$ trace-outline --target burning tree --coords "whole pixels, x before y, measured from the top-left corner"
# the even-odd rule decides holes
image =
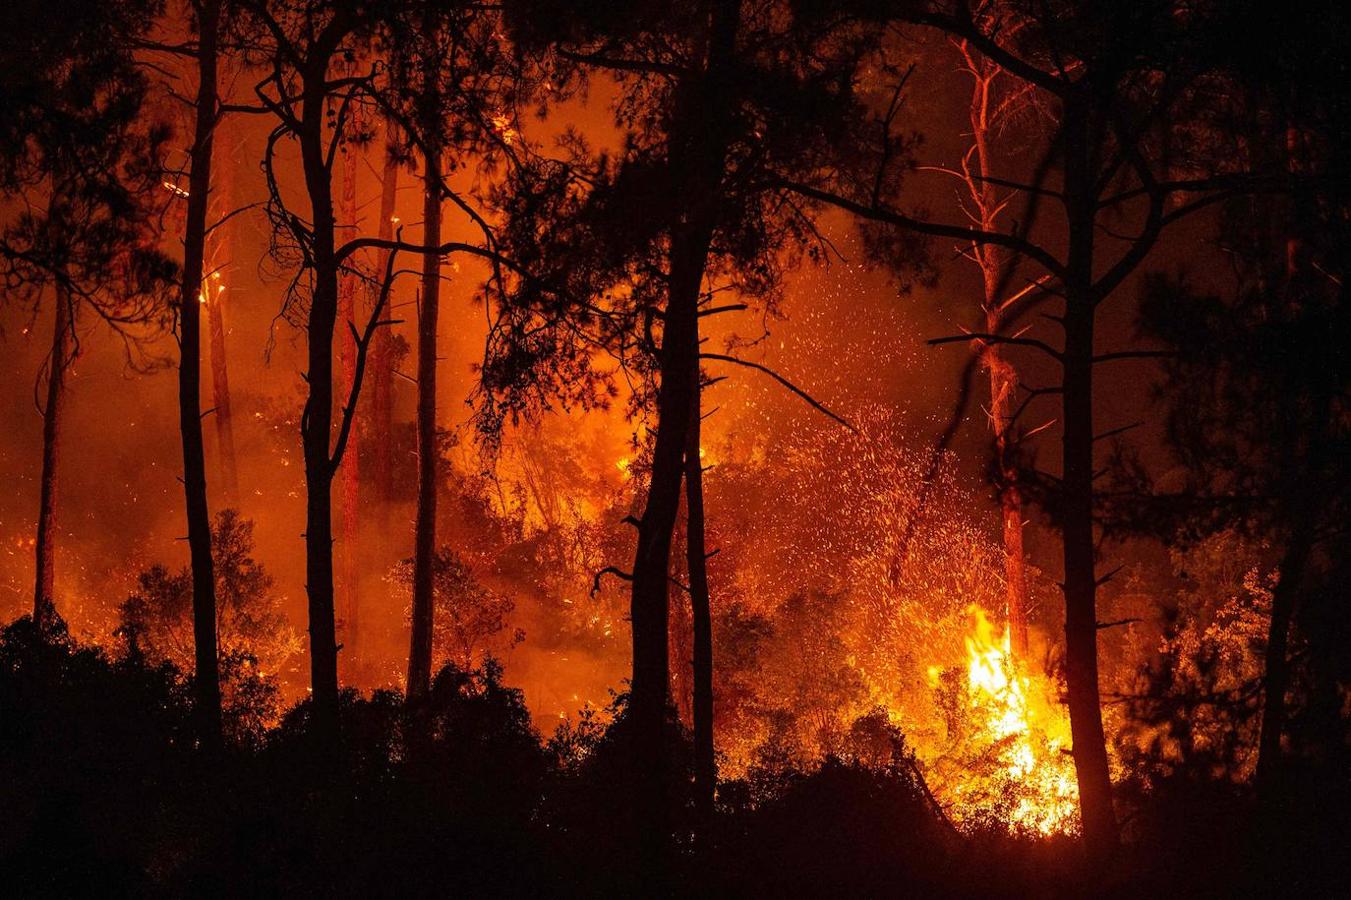
[[[1003,249],[1038,272],[1016,309],[1005,310],[999,331],[976,330],[930,343],[979,343],[1038,353],[1060,373],[1060,383],[1027,389],[1009,421],[1011,434],[1019,434],[1021,414],[1038,398],[1060,397],[1060,475],[1024,469],[1025,493],[1050,513],[1063,543],[1067,691],[1085,843],[1093,858],[1109,856],[1119,840],[1099,694],[1097,593],[1110,575],[1097,575],[1100,506],[1098,446],[1133,426],[1097,430],[1093,384],[1099,366],[1168,355],[1166,350],[1098,349],[1095,337],[1098,314],[1148,258],[1169,226],[1224,199],[1259,187],[1264,181],[1228,159],[1205,158],[1194,149],[1206,139],[1194,129],[1197,105],[1227,79],[1222,35],[1234,33],[1235,20],[1225,9],[1178,4],[1084,6],[1077,4],[931,2],[902,9],[891,21],[933,30],[966,44],[1035,94],[1048,111],[1050,127],[1041,144],[1040,160],[1025,177],[994,181],[1020,200],[1024,212],[1005,229],[950,225],[899,209],[901,167],[894,163],[892,148],[901,145],[892,108],[878,114],[875,165],[843,174],[838,190],[794,184],[802,196],[831,203],[877,225]],[[1062,307],[1050,318],[1062,333],[1060,347],[1017,326],[1020,313],[1043,308],[1053,297]],[[1058,211],[1051,222],[1045,208]]]

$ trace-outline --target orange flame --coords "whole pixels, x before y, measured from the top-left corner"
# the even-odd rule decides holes
[[[1031,672],[1012,655],[1007,627],[999,636],[983,609],[973,604],[967,610],[973,624],[965,642],[967,656],[965,701],[969,724],[961,742],[963,755],[973,755],[991,764],[981,773],[966,772],[938,790],[952,802],[958,820],[989,812],[992,799],[999,808],[996,813],[1012,830],[1048,834],[1073,832],[1078,830],[1078,795],[1076,778],[1069,752],[1069,722],[1063,706],[1058,702],[1052,681],[1043,674]]]

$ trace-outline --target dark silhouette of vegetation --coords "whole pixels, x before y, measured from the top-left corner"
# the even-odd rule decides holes
[[[0,633],[0,793],[7,814],[0,825],[0,858],[13,895],[321,892],[344,895],[441,893],[451,884],[482,897],[540,893],[587,896],[641,893],[651,880],[629,848],[637,836],[620,786],[638,774],[623,731],[631,725],[621,696],[608,728],[585,715],[545,742],[531,725],[520,692],[505,685],[496,662],[467,672],[450,663],[436,675],[428,694],[410,706],[397,691],[341,694],[341,743],[334,751],[342,792],[325,789],[330,776],[312,766],[313,702],[305,701],[245,742],[228,741],[224,756],[195,749],[191,688],[175,667],[132,651],[115,657],[72,640],[59,617],[40,627],[27,615]],[[998,829],[954,832],[927,793],[902,735],[882,717],[865,715],[843,736],[835,753],[814,767],[768,764],[718,788],[720,800],[700,857],[673,856],[675,894],[822,896],[844,890],[853,895],[998,896],[1087,892],[1096,874],[1084,869],[1072,839],[1014,839]],[[1133,820],[1123,868],[1131,890],[1194,890],[1251,896],[1282,888],[1316,893],[1331,890],[1340,862],[1330,844],[1346,817],[1344,782],[1299,833],[1321,840],[1329,855],[1285,878],[1279,855],[1243,856],[1223,837],[1253,810],[1231,786],[1176,776],[1160,781],[1144,815]],[[689,735],[671,726],[669,818],[681,834],[689,834],[696,816]],[[420,753],[407,753],[412,734],[419,734]],[[261,697],[256,714],[276,717]]]
[[[1228,290],[1213,293],[1193,287],[1186,274],[1153,277],[1144,288],[1142,327],[1173,349],[1162,394],[1170,401],[1167,437],[1190,477],[1164,526],[1175,526],[1183,539],[1236,528],[1272,542],[1270,597],[1259,690],[1261,712],[1255,778],[1264,805],[1277,808],[1288,802],[1287,755],[1336,772],[1345,762],[1347,729],[1326,703],[1347,684],[1333,648],[1347,633],[1332,598],[1344,589],[1337,583],[1348,548],[1345,460],[1351,449],[1346,400],[1351,380],[1351,359],[1341,338],[1351,316],[1345,279],[1351,272],[1348,182],[1351,146],[1342,123],[1350,108],[1344,91],[1329,80],[1341,61],[1337,47],[1349,28],[1344,14],[1315,7],[1277,23],[1249,53],[1238,73],[1244,89],[1239,146],[1254,168],[1280,169],[1311,183],[1283,195],[1258,195],[1230,201],[1223,211],[1217,241],[1234,262]],[[1287,736],[1291,707],[1303,721]],[[1305,33],[1313,27],[1326,37],[1311,45]]]
[[[0,323],[20,322],[7,387],[32,385],[42,429],[0,434],[0,458],[32,462],[12,488],[35,515],[1,523],[15,618],[0,631],[0,892],[7,896],[1349,896],[1351,820],[1351,351],[1351,14],[1331,0],[1279,4],[1217,0],[507,0],[16,0],[0,10]],[[175,366],[177,415],[110,416],[124,397],[70,392],[85,343],[103,325],[126,350],[123,378]],[[270,334],[230,400],[217,278],[225,250],[259,255],[256,285],[280,287],[240,320]],[[954,314],[973,323],[927,343],[967,347],[946,421],[947,389],[905,359],[904,339]],[[216,414],[224,508],[211,513],[204,419]],[[216,406],[202,400],[204,306]],[[416,171],[416,203],[400,202],[399,169]],[[302,369],[289,386],[272,369],[274,351]],[[175,103],[188,120],[176,136],[161,115]],[[788,312],[815,331],[780,339]],[[867,296],[889,280],[904,306]]]

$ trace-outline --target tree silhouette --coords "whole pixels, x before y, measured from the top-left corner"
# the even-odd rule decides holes
[[[886,151],[896,140],[890,119],[879,118],[880,147],[874,167],[845,176],[845,186],[836,193],[796,184],[802,196],[830,202],[871,222],[1009,251],[1041,272],[1002,317],[1003,329],[935,339],[932,344],[981,342],[985,345],[1036,350],[1061,370],[1061,383],[1027,390],[1009,424],[1014,430],[1031,401],[1050,396],[1061,399],[1061,474],[1026,472],[1026,492],[1049,512],[1062,537],[1066,615],[1066,672],[1085,844],[1094,859],[1109,855],[1118,842],[1099,697],[1096,601],[1098,589],[1111,575],[1097,576],[1097,445],[1126,429],[1096,430],[1094,419],[1094,376],[1098,366],[1166,356],[1166,351],[1123,349],[1099,352],[1094,336],[1099,310],[1145,262],[1168,227],[1233,195],[1289,182],[1238,168],[1233,161],[1193,154],[1186,125],[1198,99],[1226,77],[1224,37],[1239,28],[1225,9],[1174,4],[980,3],[934,2],[903,9],[893,19],[961,40],[1039,96],[1052,121],[1039,164],[1026,177],[993,182],[1021,198],[1024,212],[1006,231],[947,224],[907,214],[895,204],[899,172]],[[1062,346],[1011,329],[1028,310],[1041,307],[1048,298],[1059,298],[1064,310],[1051,319],[1061,328]],[[1049,205],[1061,214],[1048,224],[1043,208]],[[1123,232],[1122,219],[1135,223]]]
[[[0,99],[6,123],[0,138],[0,185],[8,192],[29,191],[32,199],[7,220],[0,242],[0,263],[10,297],[32,303],[49,302],[54,314],[52,349],[45,366],[47,403],[39,408],[44,420],[41,494],[36,542],[34,614],[40,620],[54,601],[58,472],[62,403],[68,370],[77,352],[81,310],[86,310],[134,341],[131,328],[164,322],[163,289],[173,274],[172,264],[154,248],[155,202],[160,192],[157,165],[168,130],[143,114],[148,86],[133,57],[133,47],[152,26],[157,7],[149,2],[88,3],[74,0],[57,10],[25,2],[6,7],[3,28],[4,87]]]
[[[664,832],[664,737],[668,700],[668,620],[672,538],[678,514],[692,421],[699,415],[700,361],[759,366],[733,355],[701,351],[700,317],[744,308],[744,304],[713,306],[714,291],[728,290],[772,305],[788,258],[825,253],[805,205],[785,199],[784,189],[766,183],[765,173],[776,168],[810,178],[826,163],[834,140],[844,139],[853,102],[848,81],[842,78],[868,37],[840,27],[831,15],[787,14],[772,5],[731,1],[674,9],[662,4],[576,10],[550,3],[521,3],[508,10],[518,45],[550,51],[561,80],[603,73],[618,84],[617,121],[627,131],[623,152],[614,165],[606,158],[554,178],[581,223],[561,233],[574,249],[568,261],[592,279],[590,294],[604,301],[572,311],[571,322],[613,353],[632,360],[633,374],[645,380],[656,425],[643,512],[636,518],[637,544],[631,574],[633,656],[629,712],[635,753],[650,769],[635,800],[651,854],[660,855]],[[528,368],[534,359],[558,360],[557,347],[517,349],[516,368]],[[525,215],[538,216],[544,210],[530,195],[514,200]],[[573,140],[574,157],[588,155],[584,143]],[[711,730],[701,726],[706,761]],[[591,187],[583,201],[573,200],[580,185]],[[592,242],[600,247],[589,261],[583,253]],[[577,356],[563,352],[565,373]],[[713,787],[710,777],[700,777],[705,794]],[[701,669],[712,661],[700,651]]]
[[[338,321],[339,281],[345,262],[359,248],[358,239],[338,245],[332,171],[339,148],[351,138],[352,108],[368,90],[369,74],[339,75],[335,68],[376,25],[375,11],[359,3],[314,1],[297,3],[243,2],[241,8],[260,33],[258,54],[267,72],[254,88],[260,105],[275,121],[263,162],[271,196],[268,209],[278,241],[277,251],[298,266],[287,308],[304,326],[307,336],[307,396],[301,424],[306,480],[306,586],[309,603],[311,683],[316,735],[320,746],[333,747],[338,731],[338,677],[334,590],[331,484],[347,448],[367,345],[380,323],[384,303],[378,302],[359,338],[359,359],[352,389],[344,402],[337,436],[334,440],[333,342]],[[289,208],[278,185],[275,160],[279,142],[291,138],[298,147],[309,210],[305,219]],[[382,302],[393,280],[394,254],[380,281]]]
[[[390,26],[391,68],[381,101],[423,166],[423,253],[417,329],[417,435],[418,485],[414,529],[413,607],[407,682],[410,701],[427,693],[432,675],[432,636],[434,632],[438,455],[437,448],[438,329],[442,278],[442,254],[432,251],[442,243],[442,206],[447,200],[468,219],[490,249],[496,238],[472,198],[449,184],[448,176],[473,158],[483,172],[513,160],[515,94],[519,91],[520,71],[503,43],[500,11],[468,3],[409,9],[407,16],[393,19]],[[490,278],[500,285],[504,276],[501,260],[495,260]]]
[[[395,276],[398,252],[413,252],[438,258],[459,252],[487,260],[494,266],[490,282],[499,290],[517,270],[490,246],[454,241],[431,244],[408,244],[397,231],[394,240],[360,236],[338,242],[332,171],[340,147],[358,136],[353,134],[354,108],[363,102],[395,115],[401,108],[380,82],[378,68],[341,75],[338,65],[358,52],[383,29],[406,38],[417,4],[370,5],[339,0],[316,0],[288,5],[246,0],[241,5],[263,35],[259,53],[269,69],[254,89],[261,106],[275,121],[264,159],[274,237],[274,254],[296,267],[286,312],[304,325],[307,337],[307,397],[301,425],[307,484],[306,552],[314,722],[321,746],[332,741],[338,726],[338,689],[334,591],[331,486],[350,439],[370,346],[379,328],[392,324],[382,317]],[[390,251],[382,271],[366,275],[379,289],[378,298],[363,328],[347,322],[357,341],[355,372],[334,436],[333,342],[338,321],[339,283],[343,271],[359,271],[360,254],[364,251]],[[305,218],[289,207],[276,175],[278,145],[288,138],[298,147],[309,210]],[[410,137],[417,134],[415,121],[400,122]]]

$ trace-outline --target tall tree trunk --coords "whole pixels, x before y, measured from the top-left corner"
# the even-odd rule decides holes
[[[58,495],[58,470],[60,451],[61,423],[66,371],[71,361],[73,321],[72,299],[64,288],[58,287],[55,294],[54,328],[51,347],[46,402],[43,412],[43,444],[39,515],[35,545],[35,581],[33,615],[36,624],[46,625],[54,608],[55,557]]]
[[[1263,676],[1263,704],[1255,779],[1260,804],[1270,814],[1280,799],[1281,741],[1285,726],[1286,700],[1291,675],[1288,654],[1290,632],[1315,540],[1318,507],[1316,487],[1323,479],[1322,465],[1331,404],[1330,397],[1317,396],[1314,403],[1313,421],[1303,429],[1308,440],[1305,459],[1286,463],[1290,469],[1303,469],[1304,478],[1290,478],[1295,493],[1284,512],[1290,530],[1279,566],[1278,582],[1273,589]],[[1311,218],[1304,199],[1292,196],[1286,224],[1284,287],[1288,295],[1298,298],[1306,268],[1304,236],[1309,233]],[[1303,171],[1302,137],[1298,128],[1287,124],[1284,136],[1284,168],[1293,176]]]
[[[238,464],[234,436],[226,348],[227,323],[226,319],[227,289],[221,274],[213,271],[210,285],[204,285],[209,332],[209,355],[212,374],[213,402],[212,418],[215,423],[222,497],[226,506],[238,508],[239,502]],[[234,159],[223,160],[224,165],[217,165],[216,151],[223,142],[213,137],[213,193],[219,196],[218,217],[222,219],[233,211],[235,200]],[[216,267],[229,260],[230,245],[228,236],[231,223],[223,223],[215,228],[217,236],[213,253]]]
[[[381,328],[373,340],[371,357],[372,395],[369,426],[373,449],[374,471],[371,481],[375,494],[375,514],[377,518],[376,534],[387,534],[389,505],[393,497],[393,470],[390,441],[392,424],[393,398],[393,336],[389,328]],[[396,125],[387,118],[385,124],[385,141],[378,235],[381,240],[391,240],[393,236],[399,172],[397,153]],[[389,251],[382,249],[377,270],[383,272]]]
[[[668,777],[664,730],[668,698],[668,628],[671,543],[679,506],[689,428],[698,406],[699,350],[698,303],[712,240],[723,200],[720,192],[727,152],[724,79],[729,78],[740,21],[739,0],[710,2],[707,53],[703,76],[678,85],[667,150],[673,188],[669,247],[667,300],[662,321],[656,435],[648,495],[638,528],[638,539],[632,575],[631,624],[633,647],[630,710],[635,761],[642,771],[635,798],[646,864],[663,873],[669,835],[666,800]]]
[[[687,513],[686,545],[693,638],[693,717],[695,801],[699,827],[705,838],[713,816],[716,781],[716,763],[714,750],[713,657],[711,611],[707,563],[701,453],[701,408],[698,369],[696,365],[695,403],[690,417],[685,458],[686,509]]]
[[[1093,446],[1093,371],[1095,296],[1093,289],[1093,245],[1096,205],[1086,117],[1073,101],[1067,101],[1061,135],[1065,145],[1065,202],[1069,224],[1069,249],[1065,297],[1063,369],[1062,501],[1067,693],[1084,840],[1090,859],[1103,861],[1113,854],[1118,840],[1099,694],[1096,601]]]
[[[1280,560],[1278,580],[1273,590],[1262,683],[1264,700],[1260,729],[1257,764],[1255,778],[1259,799],[1264,808],[1271,809],[1280,798],[1281,740],[1285,722],[1286,699],[1290,678],[1288,651],[1290,630],[1301,586],[1314,543],[1313,515],[1304,515],[1295,519],[1294,527]]]
[[[325,755],[335,749],[339,731],[339,690],[335,618],[331,489],[334,473],[330,449],[334,411],[333,344],[338,298],[338,268],[335,250],[335,223],[330,172],[326,164],[325,125],[328,98],[324,86],[328,74],[327,68],[306,72],[301,124],[298,131],[302,167],[312,214],[312,263],[314,275],[307,320],[307,395],[301,426],[306,478],[306,585],[308,604],[313,734]]]
[[[203,283],[206,234],[211,185],[211,165],[217,114],[217,43],[220,11],[219,0],[206,0],[197,7],[199,23],[198,84],[184,244],[184,264],[180,295],[180,322],[179,409],[184,471],[183,479],[193,586],[193,621],[196,703],[203,742],[212,749],[221,742],[221,701],[218,669],[216,604],[201,406],[201,309],[211,287]]]
[[[1091,857],[1101,859],[1110,854],[1117,840],[1099,692],[1096,607],[1095,534],[1093,515],[1092,349],[1093,307],[1071,292],[1065,330],[1062,529],[1063,533],[1067,693],[1084,838]]]
[[[1026,657],[1028,650],[1026,566],[1023,537],[1024,506],[1017,482],[1018,473],[1012,459],[1012,415],[1018,384],[1017,372],[998,344],[987,344],[982,349],[983,361],[989,372],[991,393],[990,419],[994,440],[995,464],[998,476],[1006,577],[1006,619],[1010,633],[1012,651],[1019,659]],[[1002,206],[991,179],[996,178],[990,144],[994,123],[994,86],[1002,71],[996,65],[973,51],[965,41],[957,44],[974,84],[969,110],[976,170],[964,169],[964,178],[982,231],[999,231]],[[983,304],[988,332],[997,334],[1004,328],[1004,303],[1001,292],[1005,286],[1009,254],[996,246],[977,244],[971,251],[981,271],[984,293]]]
[[[407,685],[409,699],[425,695],[430,689],[434,608],[433,571],[436,539],[437,471],[436,420],[437,337],[441,259],[439,254],[428,251],[423,254],[422,293],[418,317],[417,448],[418,478],[414,541],[413,601]],[[428,129],[428,150],[424,164],[424,244],[428,249],[439,245],[441,238],[441,186],[439,149]]]
[[[356,664],[360,657],[359,562],[359,491],[360,487],[359,452],[345,453],[341,466],[342,514],[341,582],[342,606],[344,613],[344,644],[349,662]],[[351,397],[356,376],[357,348],[355,303],[357,280],[354,274],[344,271],[339,278],[339,321],[349,326],[343,329],[341,356],[343,395]],[[340,215],[341,227],[354,232],[358,217],[356,199],[357,148],[353,144],[344,156]],[[353,446],[359,446],[359,434],[352,434]],[[353,429],[357,427],[358,419],[353,419]],[[355,120],[352,127],[360,128]]]
[[[1010,634],[1011,650],[1017,659],[1026,659],[1028,652],[1028,597],[1024,543],[1024,512],[1022,498],[1018,485],[1018,472],[1012,458],[1011,418],[1018,379],[1016,371],[996,344],[986,349],[986,364],[990,372],[991,398],[990,416],[994,435],[995,462],[1000,476],[999,494],[1005,562],[1006,598],[1006,618]]]
[[[698,370],[697,302],[709,244],[707,231],[699,236],[678,235],[672,239],[669,286],[660,351],[660,381],[657,400],[657,427],[651,474],[644,511],[639,521],[631,596],[632,670],[629,713],[632,723],[633,749],[639,773],[635,801],[648,865],[660,865],[666,839],[667,753],[664,738],[669,693],[668,664],[669,581],[671,546],[680,500],[688,428],[694,408],[694,385]]]

